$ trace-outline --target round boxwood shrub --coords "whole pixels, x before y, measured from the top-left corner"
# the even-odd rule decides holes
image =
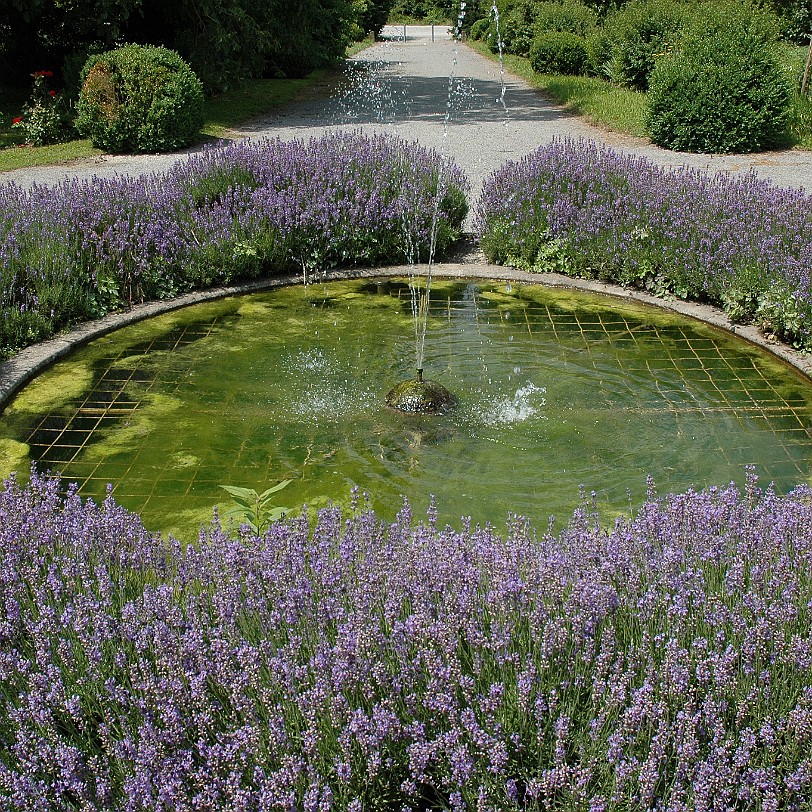
[[[774,146],[784,138],[788,124],[791,105],[791,88],[770,39],[738,17],[727,25],[699,26],[670,54],[659,61],[650,78],[648,128],[653,142],[670,149],[694,152],[721,153],[757,151]]]
[[[542,31],[536,35],[530,50],[530,62],[534,70],[540,73],[551,73],[575,75],[584,74],[590,63],[590,55],[585,38],[572,33],[560,31]]]
[[[165,152],[187,146],[195,140],[203,121],[203,92],[201,83],[187,63],[175,52],[165,48],[132,44],[90,57],[82,72],[82,85],[77,108],[77,129],[98,147],[109,152]]]

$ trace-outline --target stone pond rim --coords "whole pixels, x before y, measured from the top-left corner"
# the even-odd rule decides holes
[[[393,409],[410,414],[442,414],[452,409],[456,404],[456,397],[440,383],[430,380],[423,380],[423,369],[418,369],[416,378],[405,380],[395,385],[386,396],[386,405]]]
[[[447,279],[501,281],[512,283],[538,284],[554,289],[574,290],[605,295],[624,301],[637,302],[699,320],[736,336],[785,361],[808,379],[812,379],[812,359],[791,347],[761,334],[757,326],[733,324],[723,311],[708,304],[658,297],[646,291],[639,291],[596,280],[584,280],[553,273],[537,273],[488,264],[475,251],[461,261],[438,264],[434,268],[435,277]],[[113,313],[94,321],[77,325],[68,331],[25,348],[0,364],[0,412],[19,390],[50,365],[96,338],[147,318],[191,305],[236,295],[249,294],[301,283],[301,275],[289,274],[191,292],[176,297],[134,305],[131,309]],[[340,269],[324,273],[325,282],[348,279],[408,276],[409,266],[391,266],[387,267]]]

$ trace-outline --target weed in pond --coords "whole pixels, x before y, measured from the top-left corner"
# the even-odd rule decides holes
[[[225,512],[224,516],[237,518],[249,527],[256,533],[260,533],[272,523],[281,519],[290,512],[290,508],[272,505],[273,497],[290,484],[292,480],[288,479],[282,481],[260,493],[253,489],[227,485],[220,485],[232,498],[235,505]]]

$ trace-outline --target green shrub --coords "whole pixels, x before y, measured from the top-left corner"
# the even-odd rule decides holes
[[[685,34],[678,48],[659,62],[652,74],[650,83],[648,129],[655,143],[671,149],[699,152],[752,152],[773,146],[785,139],[789,121],[792,93],[786,74],[777,57],[774,45],[777,29],[772,26],[773,19],[763,11],[738,4],[726,6],[715,4],[701,12]]]
[[[568,32],[585,38],[596,29],[598,24],[598,15],[593,9],[576,0],[564,0],[564,2],[556,2],[549,0],[538,4],[536,10],[535,29],[536,33],[547,31]]]
[[[486,38],[489,29],[491,25],[491,20],[488,18],[480,18],[473,23],[469,31],[469,38],[476,41],[482,40]]]
[[[586,36],[586,44],[589,55],[589,72],[606,79],[609,73],[608,66],[611,58],[612,48],[610,38],[604,29],[599,27],[595,29]]]
[[[534,34],[537,8],[537,3],[532,0],[512,0],[504,5],[504,11],[500,3],[499,32],[501,36],[503,52],[526,57],[529,53]],[[492,51],[498,50],[498,42],[496,34],[496,26],[494,21],[493,27],[493,35],[488,37],[488,44]]]
[[[162,47],[127,45],[121,48],[91,57],[82,71],[82,87],[77,107],[77,128],[98,147],[110,152],[163,152],[187,146],[194,141],[203,122],[203,95],[201,83],[186,62],[175,52]]]
[[[585,38],[569,32],[559,31],[541,31],[534,40],[530,52],[530,61],[533,69],[540,73],[548,73],[578,75],[585,73],[590,61],[588,49]]]
[[[679,35],[686,17],[685,8],[672,0],[633,0],[608,17],[604,29],[610,45],[610,56],[604,70],[612,81],[620,85],[643,91],[647,90],[649,76],[654,67],[656,59],[668,51]]]

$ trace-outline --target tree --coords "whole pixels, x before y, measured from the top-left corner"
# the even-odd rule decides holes
[[[59,71],[66,56],[71,53],[81,51],[91,44],[97,44],[101,49],[118,44],[133,15],[139,12],[142,0],[0,0],[0,59],[4,64],[4,75],[11,81],[21,81],[34,71],[44,69]]]

